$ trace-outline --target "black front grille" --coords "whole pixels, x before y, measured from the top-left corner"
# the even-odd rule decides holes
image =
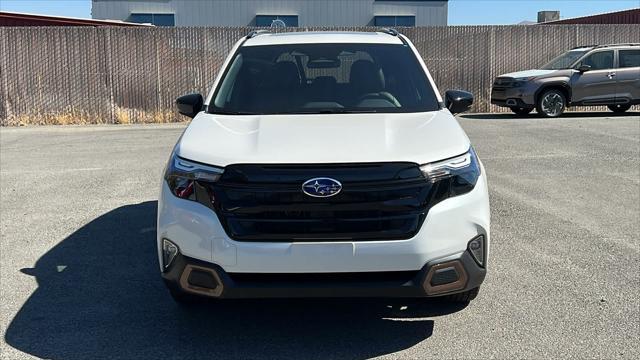
[[[511,78],[502,78],[498,77],[500,78],[496,78],[493,84],[493,90],[503,90],[507,89],[515,87],[514,86],[514,80]]]
[[[381,163],[373,164],[317,165],[234,165],[226,167],[223,175],[218,182],[208,186],[208,192],[214,196],[213,207],[230,238],[240,241],[304,241],[375,240],[379,239],[396,240],[411,238],[418,232],[430,206],[447,197],[449,189],[447,185],[435,184],[426,181],[417,165],[412,163]],[[314,177],[329,177],[342,182],[342,191],[335,196],[324,198],[317,198],[306,195],[302,190],[302,183]]]
[[[368,272],[346,273],[226,273],[236,284],[259,283],[263,284],[276,283],[289,283],[291,284],[298,283],[307,285],[329,283],[334,284],[345,283],[343,284],[373,282],[377,283],[384,282],[398,282],[402,284],[412,281],[417,277],[420,271],[396,271],[392,272]]]

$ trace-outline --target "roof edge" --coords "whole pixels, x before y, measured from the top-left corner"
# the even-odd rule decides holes
[[[73,17],[69,17],[53,15],[39,14],[19,12],[4,11],[0,11],[0,17],[12,18],[15,19],[36,20],[40,20],[65,22],[87,25],[103,25],[126,26],[132,26],[153,27],[155,25],[130,22],[127,22],[119,20],[92,19]]]

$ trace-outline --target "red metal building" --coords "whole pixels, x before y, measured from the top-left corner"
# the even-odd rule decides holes
[[[640,24],[640,8],[625,10],[579,17],[570,18],[553,21],[549,21],[540,23],[546,25],[575,24]]]
[[[42,26],[124,26],[154,26],[149,24],[143,24],[126,22],[114,20],[102,20],[75,18],[67,17],[43,15],[8,12],[0,12],[0,27]]]

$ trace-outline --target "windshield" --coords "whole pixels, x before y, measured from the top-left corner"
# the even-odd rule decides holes
[[[439,106],[435,93],[413,52],[408,46],[391,44],[291,44],[293,45],[242,46],[235,56],[219,84],[208,112],[228,114],[259,114],[369,112],[418,112],[439,110]]]
[[[550,61],[550,62],[542,67],[543,70],[554,70],[567,69],[573,64],[580,58],[590,50],[585,49],[583,50],[573,50],[566,52]]]

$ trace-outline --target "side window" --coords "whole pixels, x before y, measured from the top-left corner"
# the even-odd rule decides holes
[[[640,67],[640,50],[619,50],[619,68],[623,68]]]
[[[603,51],[597,52],[587,57],[583,60],[581,62],[582,65],[587,65],[591,66],[591,70],[595,70],[612,69],[613,67],[614,51],[613,50],[609,51]]]
[[[405,16],[387,15],[382,16],[374,16],[374,26],[398,26],[415,27],[415,16]]]
[[[141,13],[133,13],[129,15],[128,21],[138,23],[147,23],[152,24],[158,26],[166,26],[171,27],[175,26],[174,14],[169,14]]]
[[[256,27],[276,27],[284,22],[284,26],[289,27],[298,27],[298,15],[256,15],[255,21]]]

